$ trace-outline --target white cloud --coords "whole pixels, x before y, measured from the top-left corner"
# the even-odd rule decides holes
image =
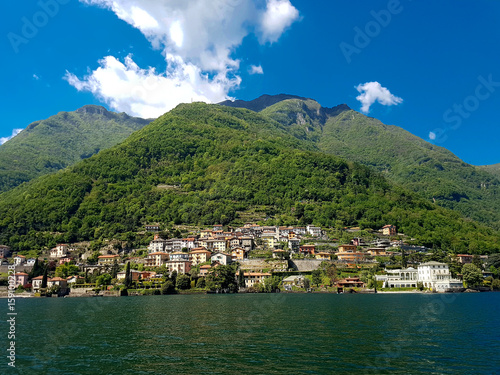
[[[257,66],[255,65],[251,65],[249,69],[249,73],[252,74],[264,74],[263,69],[261,65]]]
[[[151,117],[153,113],[160,114],[171,109],[178,103],[193,100],[216,102],[229,98],[229,91],[237,89],[241,80],[238,74],[240,62],[234,55],[234,51],[241,43],[244,37],[253,32],[257,35],[261,43],[276,41],[281,35],[298,17],[298,12],[288,0],[122,0],[79,0],[85,3],[110,9],[121,19],[138,29],[148,38],[154,48],[161,50],[168,66],[165,72],[158,72],[148,67],[138,67],[129,55],[124,63],[112,56],[107,56],[100,61],[100,66],[85,77],[80,79],[68,71],[65,77],[69,83],[79,90],[89,91],[110,105],[113,109],[144,117]],[[136,96],[131,92],[141,92]],[[151,82],[155,83],[151,89]]]
[[[261,40],[271,42],[276,42],[284,31],[286,29],[292,25],[299,17],[299,11],[291,4],[289,0],[268,0],[266,10],[262,16],[261,25],[262,33]]]
[[[20,133],[23,129],[13,129],[12,134],[11,136],[5,137],[0,137],[0,145],[4,144],[6,142],[14,137]]]
[[[32,77],[34,78],[32,79],[38,80],[41,78],[35,74],[34,73]]]
[[[430,140],[434,140],[436,139],[436,135],[435,133],[431,131],[428,136]]]
[[[381,86],[380,82],[369,82],[356,86],[357,91],[361,93],[361,94],[355,98],[362,103],[361,111],[365,113],[369,112],[371,105],[377,102],[383,105],[390,106],[399,104],[403,102],[403,99],[392,94],[390,92],[387,88]]]
[[[112,56],[108,56],[99,62],[101,66],[84,79],[80,80],[73,74],[67,72],[65,78],[69,83],[80,91],[90,91],[101,100],[107,103],[111,108],[133,115],[147,118],[158,117],[178,104],[184,102],[198,101],[211,102],[219,102],[226,99],[228,88],[239,86],[240,78],[229,79],[222,73],[210,78],[203,74],[197,66],[184,62],[179,56],[167,55],[167,60],[169,67],[166,73],[157,74],[154,68],[140,69],[130,56],[126,56],[124,64]]]

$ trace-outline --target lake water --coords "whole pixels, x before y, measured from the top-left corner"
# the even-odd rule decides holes
[[[1,374],[262,374],[500,374],[500,292],[438,295],[410,294],[345,295],[325,294],[276,294],[194,295],[106,298],[29,299],[17,301],[16,348],[17,352],[16,369],[8,368],[5,356],[0,365]],[[4,318],[1,326],[5,354],[7,347],[7,325]],[[6,299],[3,311],[7,314]]]

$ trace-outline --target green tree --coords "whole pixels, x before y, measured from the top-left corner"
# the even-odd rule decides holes
[[[201,288],[199,289],[205,288],[206,284],[205,286],[205,279],[206,278],[202,277],[198,279],[196,283],[196,288]]]
[[[161,289],[161,294],[165,295],[170,294],[174,294],[175,292],[175,287],[172,281],[171,280],[167,280],[166,282],[162,284]]]
[[[42,279],[41,288],[47,288],[48,270],[48,269],[49,268],[45,267]]]
[[[238,287],[235,276],[236,271],[234,267],[230,265],[221,265],[211,268],[209,271],[205,281],[208,288],[213,291],[225,291],[236,292]]]
[[[104,273],[106,274],[99,275],[96,279],[96,285],[99,286],[103,286],[110,285],[111,283],[112,278],[110,274]]]
[[[272,276],[264,279],[263,282],[262,291],[265,292],[269,293],[274,292],[278,290],[281,282],[281,278],[277,276]]]
[[[306,290],[310,288],[310,281],[306,276],[304,279],[303,285],[304,283],[304,289],[306,289]]]
[[[312,283],[317,286],[322,282],[322,278],[321,271],[318,269],[312,271]]]
[[[117,273],[120,271],[120,267],[117,261],[115,260],[113,265],[110,271],[110,274],[112,278],[116,278],[117,277]]]
[[[97,264],[98,260],[99,255],[100,257],[100,252],[97,250],[95,250],[91,256],[87,258],[87,263],[91,265],[96,264]]]
[[[184,290],[189,289],[190,287],[190,277],[184,274],[182,274],[177,277],[176,284],[177,289]]]
[[[246,287],[245,286],[245,283],[244,274],[243,270],[240,269],[238,273],[238,286],[242,288]]]
[[[404,249],[401,249],[401,264],[402,268],[407,268],[407,257],[405,252]]]
[[[61,265],[56,268],[55,273],[56,277],[59,277],[66,278],[70,276],[77,275],[79,271],[79,267],[75,265],[68,262]]]
[[[126,288],[130,287],[132,284],[132,280],[130,268],[130,262],[127,262],[125,274],[125,279],[124,284]]]
[[[483,264],[481,260],[479,255],[475,254],[473,257],[472,264],[473,264],[478,268],[481,270],[483,269]]]
[[[498,269],[500,268],[500,253],[494,253],[496,254],[492,254],[488,257],[487,266],[490,267],[492,266]]]
[[[39,258],[35,258],[35,262],[29,274],[29,278],[32,279],[39,276],[43,275],[44,271],[44,269],[43,265],[41,265],[38,259]]]
[[[483,276],[481,270],[475,265],[471,263],[469,264],[465,264],[462,268],[462,273],[463,279],[468,287],[480,285],[481,284],[483,280]]]
[[[491,286],[493,290],[500,290],[500,279],[494,279]]]
[[[331,283],[335,282],[337,279],[337,269],[335,264],[330,262],[324,262],[321,264],[324,264],[323,271],[328,278],[330,279]]]
[[[171,280],[174,285],[176,285],[176,281],[178,276],[178,272],[175,270],[171,273],[170,278]]]

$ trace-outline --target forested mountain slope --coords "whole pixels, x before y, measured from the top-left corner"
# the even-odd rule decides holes
[[[478,223],[464,219],[457,213],[440,207],[386,180],[382,175],[363,166],[320,151],[314,143],[298,139],[283,130],[284,126],[263,115],[248,110],[195,103],[179,106],[132,135],[124,142],[54,174],[41,177],[0,195],[0,243],[10,244],[15,250],[50,246],[55,242],[111,238],[140,230],[145,223],[155,222],[185,224],[239,223],[238,212],[258,207],[278,224],[310,224],[338,227],[355,225],[377,228],[389,223],[397,225],[398,229],[427,245],[462,251],[491,252],[500,249],[499,233]]]
[[[131,117],[123,113],[118,114],[111,112],[100,106],[89,105],[72,112],[61,112],[45,120],[37,121],[31,124],[19,134],[7,142],[0,146],[0,192],[5,191],[35,177],[62,169],[76,162],[89,157],[101,150],[111,147],[126,139],[132,133],[148,124],[150,120]]]
[[[399,127],[385,125],[379,121],[361,114],[344,105],[331,108],[324,108],[314,100],[293,98],[279,101],[261,110],[260,113],[283,124],[289,133],[296,137],[313,143],[322,151],[364,164],[384,174],[387,178],[416,192],[430,201],[435,202],[444,207],[453,209],[468,217],[500,229],[500,180],[494,175],[495,171],[494,167],[482,169],[465,163],[445,148],[433,145]],[[273,102],[268,97],[266,102]]]

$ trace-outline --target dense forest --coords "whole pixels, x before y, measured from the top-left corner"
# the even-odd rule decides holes
[[[260,111],[263,115],[279,122],[289,133],[298,138],[315,144],[321,151],[335,155],[348,160],[358,162],[380,172],[390,180],[419,194],[423,197],[444,207],[456,210],[465,216],[488,225],[496,229],[500,229],[500,175],[498,166],[477,167],[465,163],[445,148],[433,145],[399,127],[385,125],[376,119],[365,116],[342,105],[332,108],[325,108],[312,99],[292,98],[274,103],[268,98],[264,98],[270,105]],[[236,101],[232,105],[243,107],[256,107],[255,101],[249,102]]]
[[[292,136],[284,129],[284,125],[252,111],[198,103],[181,105],[133,134],[124,142],[56,173],[38,178],[0,195],[0,243],[11,245],[14,250],[38,249],[59,242],[112,238],[120,234],[137,232],[145,223],[190,224],[241,223],[238,213],[259,207],[274,224],[312,224],[342,228],[346,226],[377,228],[389,223],[422,244],[454,251],[470,251],[480,253],[497,252],[500,248],[500,236],[495,230],[462,217],[456,212],[443,208],[389,181],[380,173],[360,164],[350,162],[320,151],[316,144]]]

